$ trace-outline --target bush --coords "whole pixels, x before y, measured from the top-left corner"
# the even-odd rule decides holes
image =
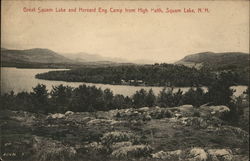
[[[92,152],[99,153],[103,153],[107,152],[107,148],[106,148],[101,144],[97,142],[91,142],[93,143],[89,143],[89,144],[85,146],[85,148]]]
[[[114,151],[113,151],[111,155],[116,158],[123,158],[140,157],[145,157],[150,156],[151,152],[152,152],[152,148],[148,145],[134,145],[130,146],[122,147]]]
[[[129,141],[125,141],[127,142],[118,142],[112,145],[111,148],[113,151],[119,149],[123,147],[130,146],[132,146],[133,143]]]
[[[200,117],[200,112],[198,111],[194,111],[193,116],[194,117]]]
[[[155,119],[169,118],[173,117],[173,113],[169,110],[165,109],[161,108],[163,109],[152,110],[154,111],[150,112],[150,116]]]
[[[33,155],[33,160],[42,161],[60,161],[71,160],[75,157],[77,152],[76,151],[73,147],[66,146],[61,143],[60,142],[49,139],[47,140],[43,138],[35,137],[35,145],[34,145],[36,153],[34,157]]]
[[[137,136],[136,136],[132,133],[123,132],[115,131],[113,132],[111,132],[105,133],[101,139],[101,142],[106,145],[110,145],[117,142],[121,142],[128,141],[135,142],[137,140]]]

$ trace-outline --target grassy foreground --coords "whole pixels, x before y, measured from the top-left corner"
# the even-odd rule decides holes
[[[105,112],[73,112],[69,111],[64,114],[59,113],[46,115],[33,113],[22,111],[14,111],[4,110],[0,112],[1,134],[1,154],[1,158],[6,161],[10,160],[31,161],[99,161],[134,160],[149,161],[158,160],[175,161],[179,160],[196,161],[249,161],[249,133],[238,127],[231,126],[220,119],[230,110],[225,106],[203,106],[195,109],[192,105],[183,105],[183,106],[171,108],[147,107],[136,109],[130,109],[112,110]],[[249,123],[249,107],[245,118]]]

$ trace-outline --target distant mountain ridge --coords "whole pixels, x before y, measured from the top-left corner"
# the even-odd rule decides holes
[[[83,52],[78,52],[80,53],[62,53],[60,54],[67,58],[68,58],[77,62],[106,62],[127,63],[144,64],[151,64],[155,63],[155,61],[146,59],[130,60],[132,61],[127,60],[123,58],[115,57],[108,57],[102,56],[98,54],[91,54]]]
[[[80,53],[62,53],[60,54],[67,58],[78,62],[99,62],[97,61],[104,62],[116,62],[121,63],[122,61],[122,63],[126,62],[124,63],[130,62],[126,60],[121,58],[116,58],[106,57],[96,54],[91,54],[83,52],[78,52]]]
[[[83,52],[75,53],[58,53],[53,51],[49,49],[37,48],[23,50],[11,49],[1,48],[1,59],[2,65],[7,66],[14,66],[17,64],[19,66],[23,64],[34,64],[39,63],[40,65],[43,64],[70,64],[74,66],[75,65],[79,66],[80,65],[116,65],[123,64],[127,65],[134,64],[153,64],[154,62],[149,60],[143,59],[139,60],[129,61],[125,59],[116,57],[107,57],[96,54],[91,54]]]
[[[230,66],[245,67],[249,66],[249,54],[240,52],[226,52],[220,53],[206,52],[202,52],[204,53],[199,53],[186,56],[182,59],[174,63],[177,64],[182,64],[188,66],[207,65],[216,67],[221,66]]]
[[[39,66],[43,64],[67,64],[71,66],[94,65],[114,65],[127,64],[134,64],[122,58],[112,58],[106,57],[96,54],[90,54],[82,52],[78,53],[65,54],[60,54],[48,49],[36,48],[24,50],[16,50],[1,48],[1,62],[3,66],[17,66],[15,65],[21,66],[24,64]],[[206,52],[202,52],[204,53],[199,53],[186,56],[182,59],[173,64],[182,64],[191,67],[200,67],[205,65],[211,67],[215,68],[229,66],[240,67],[249,67],[249,54],[245,53],[237,52],[228,52],[220,53]],[[137,64],[150,64],[150,62],[145,59],[135,61],[137,60],[131,61]]]
[[[3,48],[1,48],[1,61],[3,62],[7,62],[24,63],[22,62],[29,63],[73,63],[73,61],[53,51],[48,49],[36,48],[24,50],[11,50]]]
[[[85,52],[85,58],[82,53],[78,53],[83,57],[78,56],[80,55],[69,54],[67,57],[63,55],[48,49],[36,48],[24,50],[16,50],[11,49],[1,48],[1,66],[8,67],[12,67],[33,68],[70,68],[88,66],[115,66],[123,64],[124,65],[131,65],[134,63],[119,62],[113,61],[116,59],[110,60],[108,58],[97,55],[91,54],[86,54]]]

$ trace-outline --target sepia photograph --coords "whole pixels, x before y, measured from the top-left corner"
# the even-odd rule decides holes
[[[1,61],[0,130],[0,161],[249,161],[249,87],[250,73],[249,40],[250,2],[246,0],[201,0],[197,1],[187,0],[167,1],[141,0],[99,0],[95,1],[85,0],[1,0]]]

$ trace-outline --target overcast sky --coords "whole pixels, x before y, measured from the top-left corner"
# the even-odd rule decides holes
[[[82,52],[110,57],[118,57],[130,60],[141,59],[145,59],[154,60],[160,62],[166,62],[180,59],[187,55],[195,53],[208,51],[217,52],[236,51],[249,53],[249,1],[219,1],[215,2],[211,1],[201,1],[197,2],[185,1],[165,2],[161,1],[157,2],[130,2],[126,1],[120,2],[94,2],[88,1],[82,2],[78,1],[62,2],[58,1],[50,2],[39,1],[33,2],[29,1],[21,2],[13,1],[7,2],[2,2],[2,13],[1,46],[6,48],[13,49],[48,48],[57,52],[69,53],[72,52]],[[211,13],[195,14],[187,14],[181,13],[173,14],[147,13],[149,14],[131,13],[114,13],[116,14],[109,13],[105,14],[95,13],[23,13],[23,7],[60,8],[80,8],[96,8],[100,7],[109,9],[110,7],[117,8],[155,8],[159,7],[164,8],[180,9],[187,8],[208,8]]]

